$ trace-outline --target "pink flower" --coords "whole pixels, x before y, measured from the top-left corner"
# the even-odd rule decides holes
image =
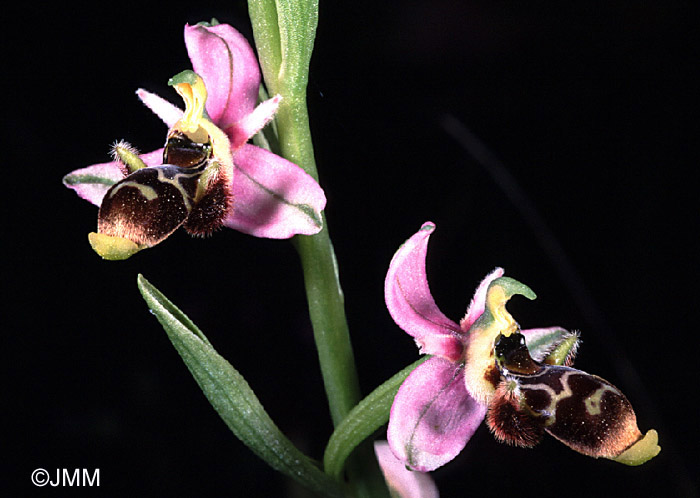
[[[486,277],[477,288],[466,315],[458,324],[443,315],[432,298],[426,277],[425,264],[428,240],[436,226],[426,222],[394,255],[385,281],[385,298],[389,312],[398,325],[413,337],[422,352],[433,356],[416,368],[402,384],[393,402],[388,429],[388,442],[395,456],[409,468],[420,471],[431,471],[453,459],[464,447],[488,412],[486,423],[499,441],[527,448],[537,445],[545,431],[576,451],[589,456],[608,458],[627,465],[640,465],[659,453],[658,436],[655,429],[641,435],[632,406],[621,391],[605,380],[571,367],[578,343],[578,335],[557,327],[522,330],[505,308],[507,301],[516,293],[533,300],[536,296],[527,286],[504,275],[499,267]]]
[[[463,448],[484,419],[488,405],[501,378],[493,354],[494,341],[499,333],[519,331],[519,327],[505,309],[505,303],[513,294],[521,294],[533,300],[535,294],[522,284],[503,276],[503,270],[498,268],[486,277],[478,287],[465,316],[458,324],[446,317],[438,308],[431,295],[426,276],[425,261],[428,239],[436,226],[426,222],[420,230],[402,245],[392,259],[385,283],[385,300],[391,316],[400,327],[414,338],[421,352],[433,356],[414,370],[401,386],[392,406],[388,430],[388,440],[394,455],[412,470],[431,471],[452,460]],[[542,358],[549,346],[570,334],[562,328],[555,328],[521,331],[531,342],[533,356]]]
[[[325,206],[325,195],[316,181],[298,166],[262,148],[249,144],[248,140],[264,127],[277,111],[281,97],[276,96],[256,106],[261,79],[258,64],[252,49],[244,37],[229,25],[221,24],[215,26],[199,25],[185,27],[185,42],[194,70],[204,81],[207,121],[223,131],[228,140],[226,157],[217,159],[221,164],[220,173],[228,169],[226,162],[232,160],[231,172],[217,175],[217,179],[226,183],[226,192],[219,194],[221,204],[226,207],[219,222],[226,226],[257,237],[276,238],[288,238],[296,234],[315,234],[322,228],[321,212]],[[126,170],[118,160],[94,165],[71,172],[64,179],[64,184],[75,191],[80,197],[100,206],[110,187],[135,171]],[[155,94],[139,89],[136,95],[170,128],[169,139],[182,122],[193,121],[188,103],[187,113],[183,116],[183,111]],[[139,155],[144,167],[160,166],[163,162],[163,149]]]

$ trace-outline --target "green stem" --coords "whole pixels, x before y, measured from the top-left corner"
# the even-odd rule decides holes
[[[344,306],[344,298],[340,283],[337,263],[324,214],[324,227],[319,233],[312,236],[297,236],[294,241],[301,260],[310,315],[323,379],[332,419],[335,426],[339,425],[360,399],[359,384]],[[282,154],[305,169],[309,174],[318,179],[309,127],[306,103],[298,104],[290,99],[279,111],[277,117],[278,134]],[[388,496],[385,483],[377,464],[371,440],[359,446],[348,460],[347,468],[351,493],[359,497],[375,497]]]
[[[313,46],[318,8],[317,0],[251,0],[248,5],[267,91],[272,95],[279,94],[282,98],[275,120],[279,148],[276,152],[298,165],[318,181],[318,176],[311,139],[306,101],[306,88],[309,62]],[[307,297],[324,383],[334,424],[338,424],[360,399],[359,387],[345,314],[343,296],[338,277],[334,254],[324,216],[324,229],[314,236],[297,236],[294,241],[300,256],[304,274]]]
[[[324,215],[324,228],[316,235],[295,237],[294,242],[301,259],[308,304],[325,388],[334,425],[339,424],[360,398],[360,391],[344,306],[344,299],[339,280],[335,256]],[[297,105],[288,98],[286,105],[281,106],[277,116],[277,122],[281,152],[283,156],[301,166],[310,174],[318,179],[308,123],[307,105]]]
[[[310,315],[323,379],[333,423],[336,427],[360,400],[359,384],[344,306],[344,298],[340,283],[337,263],[324,214],[324,227],[319,233],[312,236],[296,236],[294,241],[301,260]],[[298,105],[288,100],[288,105],[281,108],[277,116],[277,121],[281,152],[285,157],[301,166],[311,175],[318,179],[308,123],[306,104]],[[355,497],[375,497],[388,496],[385,483],[377,464],[371,440],[359,446],[348,460],[347,466],[350,490]]]
[[[337,263],[324,214],[324,227],[319,233],[312,236],[296,236],[294,241],[301,260],[310,315],[324,384],[333,423],[336,427],[360,400],[359,384],[344,306],[344,297],[340,283]],[[286,106],[281,106],[277,116],[278,134],[282,155],[305,169],[309,174],[318,179],[308,121],[308,116],[305,100],[302,105],[288,98]],[[388,496],[385,483],[377,464],[371,440],[358,447],[347,463],[350,492],[357,497],[375,497]]]
[[[359,386],[345,313],[342,293],[335,272],[334,255],[327,229],[325,226],[321,233],[311,237],[300,236],[294,241],[301,260],[311,321],[329,407],[334,425],[338,425],[360,399]]]
[[[249,0],[249,11],[266,87],[271,95],[279,94],[283,97],[276,117],[280,154],[298,165],[318,181],[318,177],[310,131],[306,97],[309,63],[314,43],[318,13],[318,0]],[[300,256],[304,277],[308,304],[324,385],[334,426],[338,425],[360,400],[360,390],[345,312],[343,294],[340,284],[336,260],[324,215],[324,228],[317,234],[310,236],[296,236],[294,242]],[[389,495],[378,467],[371,443],[360,446],[348,461],[348,473],[350,489],[354,496],[379,497]]]

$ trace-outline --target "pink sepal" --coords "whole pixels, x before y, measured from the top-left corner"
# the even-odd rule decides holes
[[[388,429],[388,441],[395,456],[411,469],[421,471],[431,471],[452,460],[464,447],[484,418],[487,407],[480,405],[467,393],[462,373],[463,366],[438,357],[432,357],[413,371],[401,386],[393,402]]]
[[[207,26],[199,24],[193,26],[185,25],[185,42],[194,71],[202,77],[208,90],[206,108],[211,120],[224,130],[251,112],[255,108],[261,78],[257,60],[253,51],[245,37],[232,27],[226,24]]]
[[[109,162],[96,164],[83,168],[75,170],[65,176],[63,181],[64,185],[73,190],[82,198],[98,206],[102,203],[102,199],[111,186],[124,178],[124,173],[118,162],[113,161]],[[161,164],[162,162],[163,148],[152,152],[140,155],[140,158],[149,166]]]
[[[438,355],[453,360],[460,358],[462,348],[461,331],[458,325],[443,314],[437,306],[431,294],[426,275],[425,262],[429,237],[436,227],[432,222],[422,224],[421,229],[404,243],[395,254],[391,262],[385,281],[385,300],[389,311],[393,319],[402,329],[415,338],[423,353]]]
[[[288,238],[296,234],[314,234],[322,229],[322,213],[326,203],[325,194],[317,182],[300,167],[266,150],[246,143],[237,152],[235,158],[235,169],[233,186],[234,206],[233,213],[223,222],[226,226],[254,236],[278,239]]]

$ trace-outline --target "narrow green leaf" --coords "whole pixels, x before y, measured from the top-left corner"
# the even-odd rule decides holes
[[[278,92],[277,86],[282,59],[280,36],[277,15],[277,9],[275,0],[249,0],[248,4],[255,42],[261,67],[268,90],[273,95]]]
[[[255,40],[265,81],[271,94],[281,93],[287,97],[291,94],[304,94],[308,80],[308,69],[313,48],[318,18],[318,0],[258,0],[249,2],[249,13],[252,21]]]
[[[397,373],[357,404],[336,428],[327,445],[324,455],[324,469],[330,476],[340,479],[347,458],[356,447],[388,421],[391,407],[395,396],[403,382],[414,369],[430,357],[425,356]]]
[[[202,340],[205,344],[213,349],[211,344],[201,330],[179,309],[139,273],[137,280],[138,286],[151,311],[158,319],[165,329],[164,319],[167,323],[169,328],[182,327]],[[152,304],[157,302],[157,307]]]
[[[343,493],[340,484],[319,469],[312,460],[298,450],[281,432],[270,418],[246,381],[227,361],[216,352],[203,334],[190,319],[143,277],[138,275],[138,287],[151,311],[162,325],[171,341],[207,398],[233,433],[257,455],[275,469],[296,480],[321,496],[342,497]]]
[[[281,84],[288,85],[293,84],[297,92],[305,92],[308,81],[308,72],[310,60],[314,44],[316,30],[318,22],[318,0],[286,0],[277,2],[278,21],[279,25],[282,60],[281,74],[285,74],[285,81]]]

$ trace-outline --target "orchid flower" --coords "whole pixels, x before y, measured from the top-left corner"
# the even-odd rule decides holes
[[[530,448],[540,440],[543,429],[574,449],[590,456],[611,458],[630,465],[639,465],[659,452],[656,432],[652,430],[643,439],[637,427],[634,412],[625,397],[613,386],[599,378],[566,366],[572,364],[578,341],[578,335],[557,327],[522,330],[505,308],[507,302],[515,293],[533,299],[537,296],[526,286],[504,275],[503,269],[498,268],[488,275],[478,287],[465,316],[458,325],[440,311],[431,295],[426,276],[425,261],[429,237],[436,225],[428,222],[399,248],[392,260],[385,282],[385,296],[388,309],[395,322],[414,338],[421,352],[432,356],[413,371],[400,387],[392,405],[388,429],[388,442],[395,456],[409,468],[420,471],[431,471],[452,460],[465,446],[488,412],[487,423],[498,440]],[[574,409],[569,405],[557,415],[557,407],[562,403],[576,402],[576,417],[567,417],[566,412]],[[549,377],[552,387],[539,384]]]
[[[139,88],[137,95],[169,128],[166,148],[138,155],[131,146],[120,144],[115,145],[115,160],[76,170],[64,177],[64,183],[81,197],[101,207],[97,233],[90,236],[92,246],[107,259],[124,259],[137,251],[157,244],[181,225],[193,235],[205,235],[222,225],[257,237],[288,238],[296,234],[315,234],[322,228],[322,212],[326,201],[323,191],[315,180],[298,166],[262,148],[248,143],[274,116],[282,97],[276,96],[256,106],[261,80],[259,67],[252,49],[244,37],[230,25],[185,25],[185,42],[194,70],[170,81],[185,101],[185,112],[153,93]],[[136,218],[127,216],[129,210],[139,213]],[[111,200],[112,206],[104,207],[105,199]]]

